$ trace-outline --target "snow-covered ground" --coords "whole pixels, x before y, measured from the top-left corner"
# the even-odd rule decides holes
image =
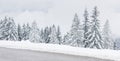
[[[37,43],[32,43],[28,41],[21,41],[23,42],[15,41],[0,41],[0,47],[12,48],[19,49],[26,49],[40,51],[52,52],[56,53],[60,53],[74,55],[86,56],[90,57],[94,57],[104,59],[109,59],[117,61],[120,61],[120,51],[118,50],[114,51],[116,50],[112,50],[98,49],[100,50],[96,49],[82,48],[78,47],[74,47],[63,45],[51,44]]]

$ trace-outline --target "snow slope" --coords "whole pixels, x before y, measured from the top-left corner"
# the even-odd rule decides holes
[[[82,48],[78,47],[74,47],[63,45],[51,44],[37,43],[32,43],[28,41],[21,41],[23,42],[15,41],[0,41],[0,47],[12,48],[19,49],[26,49],[40,51],[52,52],[56,53],[60,53],[74,55],[86,56],[90,57],[94,57],[104,59],[108,59],[118,61],[120,61],[120,51],[118,50],[114,51],[116,50],[108,50],[102,49],[100,50],[96,49]]]

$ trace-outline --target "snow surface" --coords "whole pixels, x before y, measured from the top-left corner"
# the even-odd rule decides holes
[[[113,50],[99,49],[100,50],[96,49],[83,48],[77,47],[73,47],[64,45],[52,44],[38,43],[32,43],[28,41],[20,41],[22,42],[16,41],[0,41],[0,47],[12,48],[19,49],[26,49],[38,51],[44,51],[49,52],[60,53],[74,55],[86,56],[90,57],[94,57],[104,59],[108,59],[118,61],[120,61],[120,51],[118,50]]]

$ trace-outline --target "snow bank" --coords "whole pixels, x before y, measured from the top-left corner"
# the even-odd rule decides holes
[[[96,49],[82,48],[78,47],[74,47],[63,45],[51,44],[37,43],[32,43],[28,41],[21,41],[23,42],[15,41],[0,41],[0,47],[14,48],[17,49],[27,49],[31,50],[44,51],[58,53],[68,54],[73,55],[78,55],[83,56],[94,57],[104,59],[108,59],[113,60],[120,61],[120,51],[118,50],[114,51],[116,50],[108,50],[102,49],[100,50]]]

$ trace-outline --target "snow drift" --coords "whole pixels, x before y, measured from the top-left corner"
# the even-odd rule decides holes
[[[91,49],[87,48],[73,47],[64,45],[52,44],[37,43],[32,43],[28,41],[20,41],[22,42],[16,41],[0,41],[0,47],[12,48],[19,49],[25,49],[39,51],[44,51],[49,52],[60,53],[74,55],[84,56],[93,57],[104,59],[108,59],[118,61],[120,61],[120,51],[118,50],[113,50],[99,49]]]

